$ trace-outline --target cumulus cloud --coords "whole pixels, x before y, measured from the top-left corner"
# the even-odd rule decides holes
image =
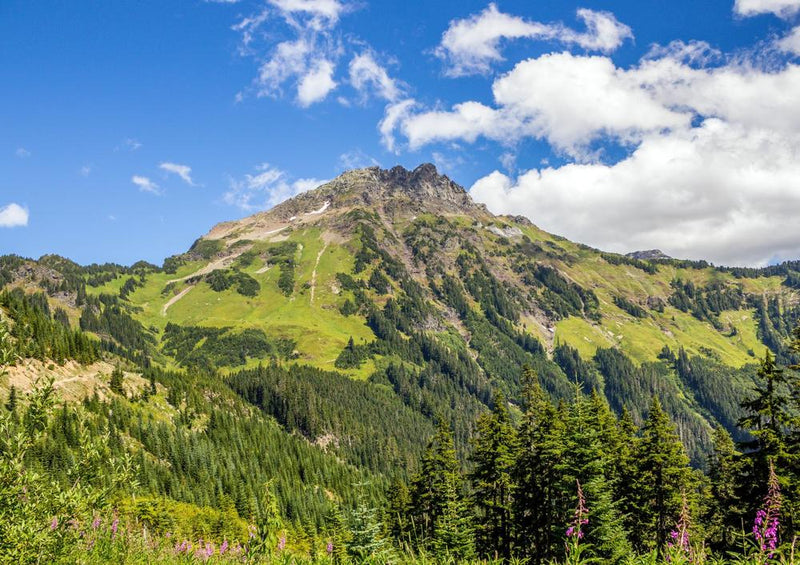
[[[5,228],[22,227],[27,226],[29,218],[29,213],[27,209],[15,203],[10,203],[0,208],[0,228]]]
[[[677,42],[653,48],[638,62],[626,67],[617,66],[608,56],[570,53],[549,53],[519,62],[508,72],[492,81],[492,102],[465,100],[446,108],[426,108],[416,103],[389,106],[380,127],[385,146],[396,150],[404,141],[411,150],[430,145],[472,143],[481,138],[501,143],[507,155],[526,139],[545,140],[567,163],[553,168],[546,164],[513,178],[497,170],[476,182],[470,191],[494,212],[523,213],[548,230],[591,245],[620,252],[657,247],[675,256],[711,260],[717,263],[760,265],[779,259],[800,257],[800,227],[791,214],[800,204],[800,94],[800,65],[774,58],[774,45],[793,53],[799,32],[793,31],[780,40],[764,42],[744,53],[724,54],[702,42]]]
[[[414,99],[409,98],[387,106],[384,113],[384,116],[378,125],[382,143],[388,150],[393,152],[397,150],[396,144],[395,131],[411,114],[412,110],[417,103]]]
[[[167,162],[163,162],[158,165],[160,169],[169,173],[176,174],[186,183],[193,186],[194,183],[191,177],[191,166]]]
[[[734,6],[734,12],[745,17],[762,14],[771,13],[782,18],[788,18],[800,11],[800,1],[796,0],[736,0]]]
[[[401,90],[396,81],[390,77],[386,69],[377,62],[371,52],[365,51],[353,57],[349,65],[349,72],[350,84],[366,98],[369,94],[373,94],[389,102],[394,102],[401,96]]]
[[[241,34],[240,53],[256,58],[259,62],[258,74],[253,82],[253,90],[257,97],[281,97],[287,88],[295,90],[295,102],[303,108],[324,100],[339,85],[334,76],[338,63],[343,53],[342,41],[334,31],[339,19],[348,7],[337,0],[269,0],[267,8],[242,19],[231,28]],[[276,33],[274,25],[266,26],[276,19],[283,22],[288,38],[275,42]],[[236,100],[240,102],[245,93],[239,93]]]
[[[796,27],[786,36],[777,41],[777,45],[779,49],[785,52],[800,56],[800,26]]]
[[[609,250],[620,252],[657,247],[675,257],[710,260],[718,264],[763,265],[774,258],[800,258],[800,227],[795,212],[800,205],[800,136],[788,137],[771,130],[749,128],[713,118],[704,121],[700,126],[648,137],[630,156],[613,165],[572,163],[560,167],[529,171],[514,179],[496,171],[477,181],[471,188],[471,195],[497,213],[525,214],[544,229]]]
[[[338,27],[341,16],[357,8],[357,3],[346,3],[335,0],[269,0],[266,7],[242,19],[231,28],[241,34],[240,53],[258,60],[258,72],[251,88],[237,94],[236,101],[240,102],[251,92],[257,97],[279,98],[292,93],[296,105],[306,108],[322,102],[343,86],[351,86],[362,103],[373,97],[394,103],[402,94],[402,85],[390,75],[368,43],[351,34],[342,34]],[[350,106],[353,102],[351,93],[346,92],[336,97],[341,105]],[[348,65],[342,64],[349,59]]]
[[[303,76],[298,85],[297,92],[297,98],[298,104],[302,107],[307,107],[317,102],[324,100],[331,91],[336,87],[337,83],[333,78],[334,66],[332,62],[324,59],[316,62],[314,66]]]
[[[502,43],[508,40],[524,38],[559,42],[563,44],[577,45],[588,50],[610,52],[620,46],[625,39],[634,38],[631,29],[617,20],[613,14],[583,9],[577,10],[577,16],[586,26],[586,32],[578,32],[559,23],[550,24],[533,21],[500,12],[495,4],[491,3],[481,12],[464,19],[452,20],[434,53],[447,64],[446,73],[451,76],[487,73],[492,64],[503,60],[501,49]]]
[[[456,104],[450,110],[421,112],[408,115],[394,122],[406,137],[412,150],[435,141],[462,140],[472,142],[480,136],[506,143],[513,143],[525,137],[544,138],[559,150],[575,157],[585,158],[589,156],[588,146],[597,138],[610,136],[624,143],[637,141],[646,133],[689,124],[691,117],[685,112],[679,111],[663,104],[652,90],[644,87],[639,70],[627,71],[616,67],[609,58],[597,56],[578,56],[565,52],[545,55],[521,62],[510,72],[496,80],[493,85],[494,107],[473,101]]]
[[[304,178],[292,180],[286,172],[267,163],[263,163],[255,168],[255,174],[246,174],[241,179],[231,178],[229,182],[229,189],[223,195],[223,202],[235,206],[246,212],[265,210],[289,198],[322,185],[328,181],[311,178]]]
[[[27,158],[31,156],[31,152],[25,148],[23,147],[18,147],[15,152],[15,156],[22,159]]]
[[[140,191],[144,192],[148,192],[153,194],[160,195],[161,193],[159,186],[157,184],[147,177],[138,175],[134,175],[131,179],[132,183],[138,187]]]

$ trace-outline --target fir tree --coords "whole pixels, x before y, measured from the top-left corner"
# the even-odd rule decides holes
[[[511,518],[513,489],[512,472],[516,447],[515,431],[510,421],[505,399],[499,392],[494,399],[494,408],[492,413],[483,415],[479,418],[476,428],[477,436],[473,442],[471,458],[474,467],[469,476],[472,487],[472,503],[475,514],[475,533],[478,552],[485,557],[499,556],[508,559],[512,551],[511,528]]]
[[[5,408],[10,412],[15,413],[18,405],[18,396],[17,389],[15,385],[11,385],[7,402],[5,404]]]
[[[412,511],[424,545],[430,546],[440,556],[471,556],[474,546],[469,515],[462,493],[463,482],[451,432],[447,425],[440,421],[437,431],[422,458],[419,472],[414,481],[412,496]]]
[[[125,392],[123,386],[124,374],[119,364],[118,363],[111,373],[109,385],[111,390],[117,394],[124,396]]]
[[[546,397],[538,382],[536,375],[530,367],[525,367],[522,377],[525,411],[518,435],[518,449],[513,470],[516,494],[513,503],[514,526],[516,543],[522,555],[538,563],[549,561],[560,550],[561,534],[558,530],[566,522],[567,516],[564,512],[564,506],[561,475],[554,463],[560,460],[564,451],[564,426],[559,413]]]
[[[737,486],[742,478],[742,467],[741,454],[736,450],[735,445],[729,433],[719,425],[712,434],[713,450],[709,457],[709,470],[708,477],[710,485],[708,516],[709,530],[708,535],[712,544],[718,548],[730,547],[734,539],[734,535],[741,529],[741,525],[744,519],[744,512],[741,506],[740,494]]]
[[[633,494],[635,500],[634,513],[637,526],[632,534],[635,544],[641,549],[655,549],[660,552],[666,545],[671,528],[677,523],[681,512],[683,492],[690,490],[691,473],[688,458],[673,425],[668,416],[663,410],[657,397],[653,397],[647,419],[642,430],[642,437],[636,453],[637,467],[637,477]]]

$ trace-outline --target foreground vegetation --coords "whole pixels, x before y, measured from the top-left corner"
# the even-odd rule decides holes
[[[715,431],[708,475],[692,468],[676,430],[656,397],[652,400],[645,423],[639,428],[625,411],[618,418],[600,395],[585,395],[577,385],[572,400],[553,405],[529,367],[522,375],[524,406],[511,412],[501,395],[494,396],[492,413],[480,416],[465,466],[459,461],[450,427],[441,422],[410,481],[398,477],[387,489],[385,498],[370,493],[369,477],[352,475],[353,505],[335,499],[324,522],[303,527],[287,518],[276,497],[274,480],[265,480],[257,492],[258,499],[242,506],[218,498],[212,510],[148,495],[154,490],[141,483],[154,480],[133,444],[125,446],[111,419],[101,420],[88,402],[72,414],[60,408],[51,381],[43,381],[25,399],[13,392],[0,414],[0,561],[10,563],[183,563],[200,561],[341,563],[345,562],[712,563],[793,563],[798,523],[799,386],[794,370],[778,368],[769,352],[761,362],[755,393],[742,401],[745,416],[740,422],[749,439],[738,447],[721,427]],[[17,349],[2,328],[0,355],[3,368],[13,363]],[[171,475],[182,483],[189,479],[173,468]],[[800,331],[795,332],[794,350],[800,348]]]

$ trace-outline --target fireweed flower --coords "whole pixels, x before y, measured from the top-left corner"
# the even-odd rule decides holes
[[[691,526],[691,517],[685,491],[682,491],[682,504],[680,517],[675,530],[670,531],[670,537],[672,541],[668,542],[668,547],[671,548],[677,545],[681,550],[688,553],[691,551],[689,533]]]
[[[764,507],[758,510],[754,521],[753,532],[756,541],[761,551],[767,554],[767,559],[772,558],[778,545],[778,532],[780,524],[781,493],[777,476],[771,462],[770,467],[768,483],[768,491],[764,501]]]
[[[93,530],[97,530],[101,524],[101,520],[99,516],[95,516],[91,524],[91,526]]]
[[[278,551],[282,551],[285,549],[286,543],[286,539],[285,535],[279,539],[277,547]]]
[[[111,525],[112,538],[110,539],[115,539],[118,531],[119,520],[115,510],[114,517],[114,518]]]
[[[59,522],[57,517],[55,515],[52,520],[50,525],[50,529],[51,531],[55,530],[58,526]]]
[[[226,553],[228,549],[229,545],[227,540],[224,540],[219,549],[219,553],[222,555]]]
[[[330,541],[329,540],[326,546],[326,552],[330,555],[333,551],[333,543]]]

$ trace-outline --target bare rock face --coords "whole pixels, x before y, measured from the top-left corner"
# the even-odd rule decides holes
[[[645,260],[671,259],[671,257],[665,254],[659,249],[654,249],[652,250],[648,250],[636,251],[626,254],[626,256],[634,259]]]
[[[408,212],[453,213],[485,213],[485,207],[474,202],[465,189],[437,171],[433,164],[425,163],[412,170],[399,166],[388,169],[373,167],[348,171],[316,189],[299,195],[275,207],[266,214],[286,220],[323,208],[327,202],[330,209],[352,206],[364,206],[370,208],[381,208],[388,213]]]
[[[360,208],[392,218],[411,217],[422,214],[451,215],[465,215],[486,220],[492,217],[484,205],[475,203],[464,188],[438,172],[433,164],[425,163],[412,170],[399,166],[388,169],[373,167],[351,170],[314,189],[296,196],[267,211],[236,221],[219,224],[208,234],[211,238],[255,236],[256,240],[290,226],[296,226],[309,222],[315,223],[324,217],[336,223],[332,217],[354,208]]]

